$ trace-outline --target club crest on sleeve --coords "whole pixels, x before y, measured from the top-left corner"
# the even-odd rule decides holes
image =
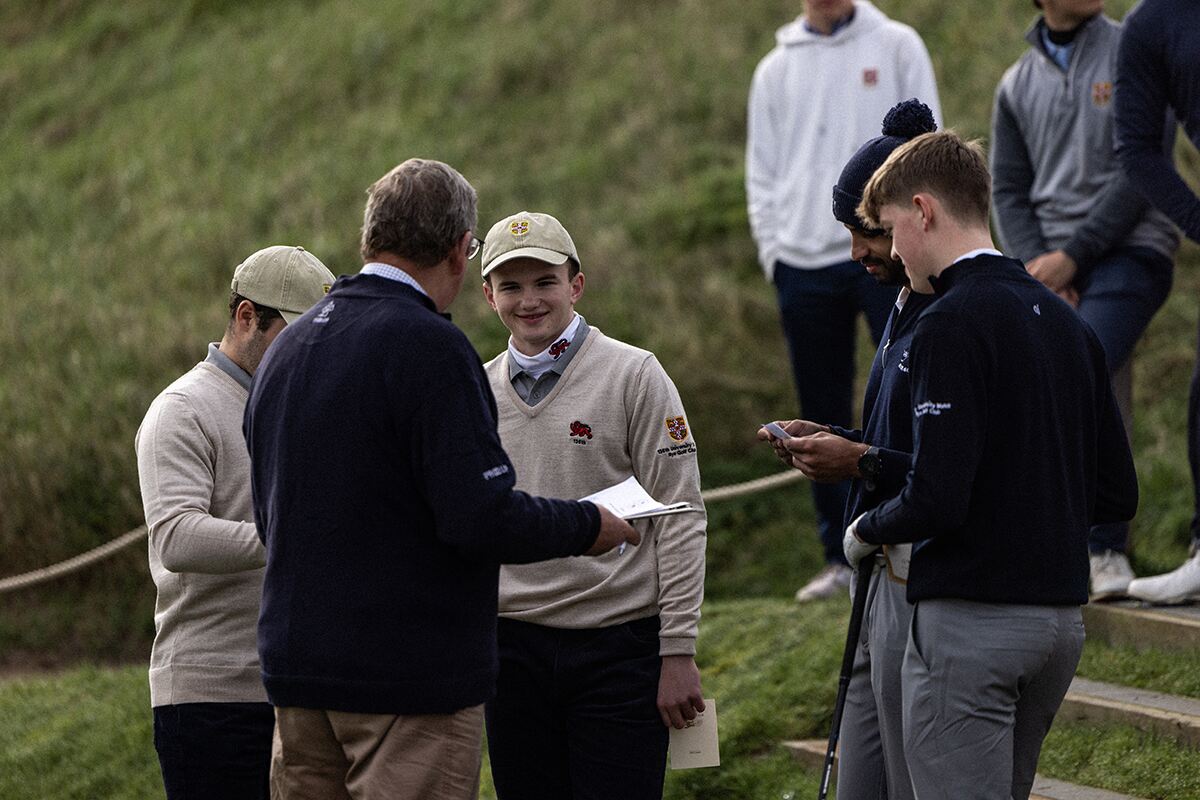
[[[682,442],[686,440],[688,435],[688,428],[686,420],[683,416],[675,416],[666,418],[665,423],[668,434],[673,441]]]
[[[1092,101],[1094,105],[1100,108],[1106,107],[1110,104],[1113,94],[1113,84],[1110,80],[1092,83]]]
[[[863,86],[872,87],[877,85],[879,77],[879,72],[877,68],[864,68],[862,74]]]
[[[529,233],[530,225],[530,221],[527,219],[514,220],[510,225],[510,233],[515,237],[521,237],[526,235]]]
[[[570,423],[570,436],[576,444],[585,444],[593,438],[593,433],[590,425],[578,420],[576,420]]]

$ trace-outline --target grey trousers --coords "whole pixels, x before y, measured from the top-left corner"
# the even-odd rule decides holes
[[[916,797],[920,800],[1027,800],[1032,786],[1042,742],[1068,689],[1082,651],[1084,631],[1079,607],[989,604],[960,600],[925,600],[915,605],[902,674],[906,752]]]
[[[907,641],[912,608],[905,598],[906,584],[889,574],[886,564],[877,564],[871,577],[866,610],[840,730],[837,793],[837,800],[910,800],[914,798],[904,751],[902,718],[901,671]]]

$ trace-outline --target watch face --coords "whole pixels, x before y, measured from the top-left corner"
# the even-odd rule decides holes
[[[873,479],[879,476],[881,468],[881,463],[877,453],[869,450],[860,457],[858,465],[859,470],[866,479]]]

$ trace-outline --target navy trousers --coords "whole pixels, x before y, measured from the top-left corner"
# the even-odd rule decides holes
[[[274,709],[269,703],[193,703],[154,707],[154,740],[168,800],[268,800],[272,740],[274,727]]]
[[[496,697],[485,708],[489,755],[497,797],[501,800],[661,800],[669,731],[659,716],[656,703],[661,664],[659,653],[659,620],[657,616],[606,628],[577,630],[553,628],[502,618],[498,622],[499,674]]]
[[[774,274],[783,328],[787,341],[802,417],[819,423],[852,428],[856,328],[859,312],[865,315],[874,342],[877,347],[898,293],[897,287],[879,285],[858,262],[848,261],[823,268],[803,269],[777,261]],[[842,546],[849,481],[835,484],[812,483],[820,537],[827,563],[845,563]]]
[[[1078,312],[1095,332],[1104,348],[1110,375],[1120,369],[1131,358],[1137,342],[1168,296],[1172,282],[1174,265],[1172,259],[1151,249],[1139,247],[1122,247],[1112,251],[1096,264],[1088,275],[1077,287],[1080,298]],[[1129,526],[1127,522],[1092,527],[1089,537],[1089,551],[1094,552],[1111,551],[1126,552]],[[1123,413],[1131,413],[1131,409],[1122,409]],[[1194,435],[1188,441],[1195,443]]]

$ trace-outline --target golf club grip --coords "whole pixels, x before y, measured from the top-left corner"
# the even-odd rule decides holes
[[[871,553],[860,560],[857,566],[856,583],[839,680],[828,745],[822,772],[822,777],[819,789],[818,800],[826,800],[831,780],[833,762],[839,738],[841,722],[863,620],[869,588],[869,583],[875,560],[875,554]]]

